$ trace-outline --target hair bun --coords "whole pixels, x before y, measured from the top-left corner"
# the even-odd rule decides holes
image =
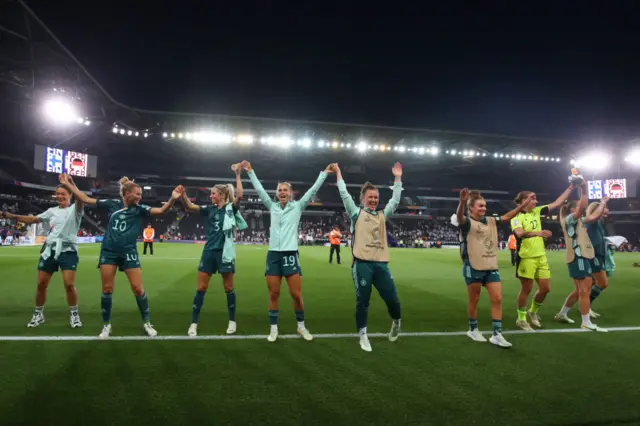
[[[130,180],[128,177],[125,176],[123,177],[119,180],[120,185],[123,185],[131,181]]]

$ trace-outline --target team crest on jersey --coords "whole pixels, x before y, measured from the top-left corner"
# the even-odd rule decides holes
[[[119,219],[125,219],[126,216],[122,214],[119,216]]]

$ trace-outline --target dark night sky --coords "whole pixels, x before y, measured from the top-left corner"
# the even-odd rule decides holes
[[[392,3],[364,8],[329,2],[301,2],[292,7],[285,2],[141,1],[66,1],[32,0],[29,4],[111,94],[126,104],[142,108],[407,126],[557,138],[596,139],[640,133],[640,60],[638,27],[633,10],[588,9],[571,7],[548,10],[529,8],[505,10],[475,6],[446,11],[427,8],[396,10]],[[223,8],[216,3],[234,3]]]

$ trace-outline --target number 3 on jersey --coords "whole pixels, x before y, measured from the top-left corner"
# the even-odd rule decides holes
[[[125,221],[121,221],[117,219],[115,219],[115,223],[112,229],[118,231],[123,232],[127,229],[126,228],[127,225]]]

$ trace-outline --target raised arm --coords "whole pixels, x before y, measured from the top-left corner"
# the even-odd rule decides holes
[[[460,191],[460,197],[458,206],[456,212],[456,217],[458,222],[458,226],[462,226],[466,223],[465,206],[467,202],[469,194],[469,188],[465,188]]]
[[[551,211],[557,209],[563,205],[568,199],[575,188],[576,187],[572,184],[553,202],[546,207]]]
[[[4,217],[4,218],[18,221],[23,222],[26,224],[35,224],[40,223],[40,219],[36,216],[30,216],[18,215],[7,212],[1,212],[0,217]]]
[[[64,174],[60,174],[59,179],[60,183],[64,185],[76,198],[76,203],[80,202],[87,205],[91,206],[95,206],[97,204],[97,200],[90,197],[80,190],[79,190],[75,184],[68,175]]]
[[[529,204],[532,200],[534,196],[533,194],[530,194],[529,197],[514,209],[510,211],[504,215],[500,217],[500,221],[503,222],[509,222]]]
[[[603,215],[610,197],[606,197],[601,200],[601,201],[597,208],[589,215],[584,219],[584,223],[590,223],[598,221],[602,216]]]
[[[348,191],[345,183],[342,176],[341,171],[337,163],[332,165],[337,177],[337,184],[340,195],[341,198],[346,211],[350,218],[352,218],[358,214],[359,210]]]
[[[400,203],[401,199],[402,187],[402,183],[401,179],[402,175],[402,166],[398,161],[391,170],[395,178],[394,183],[392,197],[386,205],[383,211],[385,218],[389,218],[395,211]]]
[[[162,207],[158,208],[151,208],[149,212],[150,216],[157,216],[165,214],[173,205],[177,199],[181,197],[184,192],[184,188],[180,185],[175,188],[169,201],[165,203]]]
[[[330,164],[326,170],[322,171],[319,175],[312,187],[305,192],[299,201],[300,208],[304,209],[320,188],[326,179],[329,173],[333,173],[333,170]]]
[[[236,180],[236,194],[234,204],[237,210],[243,197],[243,188],[241,176],[241,170],[242,170],[238,165],[234,165],[236,166],[235,170]]]
[[[577,219],[577,218],[581,218],[584,213],[586,209],[588,204],[587,183],[583,181],[580,188],[580,198],[578,203],[577,203],[575,212],[573,213],[573,217]]]
[[[259,197],[265,206],[269,209],[273,206],[273,201],[263,187],[252,168],[250,163],[246,161],[241,162],[241,167],[248,172],[248,175],[254,188],[258,194]]]
[[[200,206],[192,203],[191,201],[188,197],[185,190],[181,195],[181,200],[186,210],[192,212],[200,212]]]

